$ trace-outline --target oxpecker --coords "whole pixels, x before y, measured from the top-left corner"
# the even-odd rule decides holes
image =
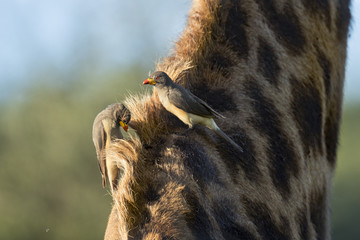
[[[238,151],[243,152],[243,149],[222,131],[217,125],[214,120],[215,117],[220,118],[225,118],[221,114],[217,112],[205,102],[191,93],[191,92],[179,85],[173,82],[171,78],[166,73],[161,71],[157,71],[150,75],[142,84],[147,84],[154,85],[160,101],[166,110],[172,113],[191,128],[195,124],[200,124],[205,126],[214,131],[219,136],[235,147]]]
[[[112,161],[106,157],[106,151],[110,147],[114,140],[123,138],[120,127],[122,127],[126,132],[128,129],[128,124],[131,118],[131,113],[123,104],[115,103],[110,105],[105,109],[98,114],[95,119],[93,125],[92,135],[94,144],[96,150],[98,162],[102,177],[102,184],[104,188],[106,186],[107,178],[108,177],[111,187],[112,193],[116,189],[117,185],[119,170],[116,163]]]

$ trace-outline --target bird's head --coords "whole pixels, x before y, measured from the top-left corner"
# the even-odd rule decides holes
[[[117,127],[121,126],[127,133],[128,130],[128,124],[131,118],[131,116],[130,112],[124,105],[119,103],[116,103],[109,106],[113,108],[113,118]]]
[[[144,85],[148,84],[153,85],[168,85],[172,83],[172,81],[168,75],[164,72],[160,71],[157,71],[153,73],[143,82]]]

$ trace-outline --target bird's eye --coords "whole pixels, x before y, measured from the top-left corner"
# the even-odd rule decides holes
[[[159,76],[157,76],[156,79],[157,81],[159,78]]]

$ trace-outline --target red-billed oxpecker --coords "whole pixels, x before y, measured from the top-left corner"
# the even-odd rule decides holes
[[[221,118],[225,118],[221,114],[217,112],[205,102],[194,95],[189,91],[181,86],[173,82],[171,78],[166,73],[161,71],[157,71],[150,75],[142,84],[147,84],[154,85],[160,101],[166,110],[172,113],[191,128],[195,124],[200,124],[205,126],[214,131],[219,136],[235,147],[238,151],[243,152],[242,148],[224,133],[217,125],[213,119],[214,117]]]

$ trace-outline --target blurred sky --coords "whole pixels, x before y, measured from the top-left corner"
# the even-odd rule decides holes
[[[23,89],[30,85],[43,71],[50,73],[46,75],[48,79],[41,79],[46,82],[66,81],[66,77],[79,70],[87,70],[100,74],[109,70],[120,69],[135,64],[141,64],[148,66],[150,70],[154,68],[154,62],[161,57],[165,56],[184,28],[186,20],[186,16],[191,4],[191,0],[154,0],[150,1],[142,0],[95,0],[0,0],[0,101],[16,93],[18,89]],[[360,102],[360,47],[360,0],[353,0],[352,9],[353,19],[349,42],[345,90],[345,98],[346,102],[355,101]],[[52,79],[51,74],[64,76]]]

